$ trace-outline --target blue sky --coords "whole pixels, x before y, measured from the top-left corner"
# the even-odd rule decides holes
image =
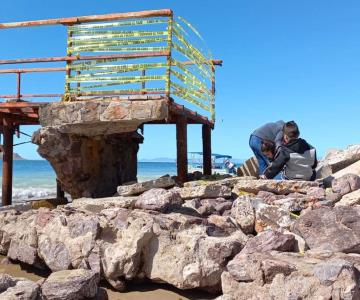
[[[232,155],[238,158],[247,158],[251,153],[247,143],[251,131],[266,122],[280,120],[296,120],[300,127],[302,136],[317,148],[321,156],[330,148],[342,148],[349,144],[359,143],[360,88],[360,1],[305,0],[299,1],[277,0],[270,1],[250,0],[197,1],[123,0],[84,0],[72,1],[13,0],[2,2],[0,9],[0,22],[27,20],[163,8],[172,8],[177,15],[185,17],[201,32],[214,57],[224,60],[224,66],[217,69],[216,127],[213,133],[213,151]],[[1,45],[0,54],[1,59],[25,57],[60,56],[65,54],[65,29],[57,26],[22,30],[0,30]],[[145,127],[145,141],[140,150],[139,158],[175,157],[175,126],[150,125]],[[61,74],[41,75],[24,75],[23,91],[27,93],[50,92],[63,92],[63,78]],[[201,126],[189,126],[189,151],[201,151]],[[14,76],[0,76],[0,93],[13,93],[16,89]],[[15,151],[27,158],[38,158],[35,145],[17,146]],[[24,126],[23,131],[30,133],[37,128]]]

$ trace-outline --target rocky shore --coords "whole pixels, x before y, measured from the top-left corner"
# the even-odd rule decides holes
[[[81,198],[51,210],[47,208],[31,209],[14,207],[2,208],[0,215],[0,254],[6,255],[9,263],[21,262],[40,269],[49,269],[52,273],[48,278],[37,282],[0,274],[0,299],[102,299],[98,287],[100,280],[107,281],[115,290],[124,291],[128,282],[139,283],[146,281],[169,284],[181,289],[201,289],[213,294],[218,300],[255,299],[360,299],[360,146],[350,146],[346,150],[330,152],[320,163],[317,182],[260,180],[250,177],[233,177],[215,180],[203,178],[198,174],[193,175],[195,180],[179,186],[174,178],[167,176],[147,182],[119,186],[115,196],[106,198]]]

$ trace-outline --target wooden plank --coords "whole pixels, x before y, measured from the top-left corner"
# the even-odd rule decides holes
[[[185,116],[179,116],[177,120],[176,127],[176,131],[177,153],[177,173],[179,182],[183,183],[187,181],[188,168],[187,149],[187,121]]]
[[[14,129],[12,120],[4,118],[3,121],[3,131],[4,141],[3,152],[4,150],[3,157],[3,161],[2,182],[2,205],[4,206],[12,204],[12,188],[13,166],[13,131]]]
[[[84,16],[63,18],[52,19],[29,21],[14,22],[4,23],[0,23],[0,29],[16,28],[21,27],[46,26],[47,25],[70,25],[80,23],[84,23],[106,21],[119,20],[123,19],[140,18],[157,17],[161,17],[172,16],[173,14],[172,10],[168,9],[163,9],[159,10],[151,10],[135,12],[118,13],[99,15]]]
[[[208,125],[203,124],[205,125],[202,125],[202,132],[203,152],[203,174],[206,175],[211,175],[212,171],[211,151],[211,127]]]

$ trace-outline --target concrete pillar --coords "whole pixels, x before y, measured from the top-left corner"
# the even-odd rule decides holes
[[[12,188],[13,166],[13,129],[14,129],[12,120],[4,118],[3,121],[3,129],[4,141],[3,152],[4,150],[3,157],[3,161],[2,182],[2,204],[3,206],[12,204]]]

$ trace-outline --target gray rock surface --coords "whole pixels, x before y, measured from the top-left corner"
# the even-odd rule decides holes
[[[240,227],[243,232],[247,234],[253,233],[254,232],[255,220],[255,211],[251,202],[251,198],[247,196],[243,196],[238,198],[233,202],[233,204],[231,210],[231,215]]]
[[[263,232],[254,237],[249,239],[245,246],[240,253],[243,254],[249,254],[257,252],[268,252],[274,250],[285,252],[294,252],[296,244],[295,236],[288,234],[284,234],[280,232],[271,230],[267,230]]]
[[[344,195],[354,191],[360,189],[360,178],[358,175],[352,174],[347,174],[335,179],[332,182],[332,188],[333,192],[338,193],[341,195]]]
[[[320,185],[316,182],[303,181],[285,180],[286,181],[278,180],[239,180],[232,191],[239,196],[243,192],[247,192],[256,194],[261,191],[271,192],[277,194],[283,195],[296,192],[299,193],[306,194],[310,187],[317,187]]]
[[[98,286],[100,278],[98,274],[90,270],[80,269],[75,270],[65,270],[52,273],[44,282],[41,287],[41,291],[42,295],[45,300],[70,300],[85,299],[95,297],[98,291]]]
[[[349,193],[343,196],[340,201],[335,204],[335,206],[352,206],[360,204],[360,189]]]
[[[345,255],[343,258],[319,257],[311,257],[290,253],[271,252],[266,253],[238,254],[228,265],[228,271],[222,274],[222,285],[223,293],[235,299],[270,299],[274,300],[293,299],[359,299],[360,295],[359,284],[357,281],[358,275],[358,271],[353,263]]]
[[[321,208],[310,211],[300,217],[293,225],[292,231],[304,238],[310,249],[328,250],[336,252],[353,253],[360,253],[360,209],[356,207],[339,206],[332,209],[330,208]]]
[[[174,188],[174,190],[178,191],[183,199],[186,200],[194,198],[206,199],[207,198],[217,198],[221,197],[224,198],[229,198],[231,195],[231,188],[225,185],[223,185],[215,183],[211,183],[207,184],[192,186],[188,186],[181,188]]]
[[[343,169],[360,160],[360,145],[350,145],[347,149],[341,150],[330,150],[320,162],[319,162],[317,170],[317,178],[325,178]]]
[[[64,133],[75,134],[85,136],[96,136],[116,134],[126,132],[134,132],[142,124],[150,121],[163,120],[168,117],[168,107],[166,99],[151,100],[146,96],[139,96],[134,99],[111,99],[107,98],[98,100],[84,101],[60,102],[53,102],[41,107],[39,113],[40,124],[45,127],[58,127]]]
[[[291,225],[293,223],[293,219],[292,219],[289,211],[274,205],[269,205],[265,203],[260,199],[255,199],[251,201],[255,211],[255,231],[259,233],[267,229],[280,229],[278,228],[288,229]]]
[[[174,207],[179,207],[183,204],[183,200],[178,192],[174,190],[167,190],[159,188],[156,188],[149,190],[140,195],[135,203],[135,208],[143,209],[160,211],[165,212]]]
[[[38,284],[24,278],[15,278],[7,274],[1,273],[0,276],[0,299],[5,300],[36,300],[38,296],[39,288]]]
[[[175,181],[168,175],[156,179],[132,184],[128,184],[122,185],[117,188],[117,193],[121,196],[128,196],[137,195],[154,188],[169,188],[174,186],[175,185]]]
[[[50,162],[63,189],[70,194],[73,199],[84,197],[90,197],[95,198],[113,196],[116,192],[117,187],[123,183],[131,181],[136,181],[137,171],[137,153],[143,138],[137,132],[118,134],[106,135],[94,137],[62,132],[60,128],[54,127],[43,127],[33,134],[32,142],[38,145],[38,153],[44,158]]]

